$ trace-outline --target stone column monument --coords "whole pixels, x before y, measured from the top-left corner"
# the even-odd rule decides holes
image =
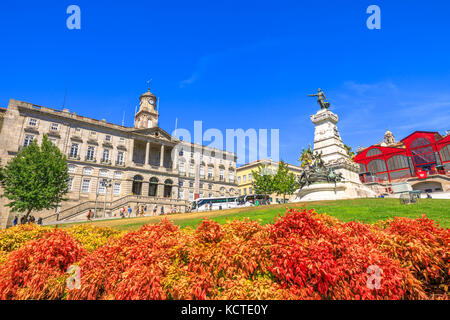
[[[342,175],[342,181],[337,183],[315,183],[301,189],[296,192],[295,197],[290,200],[294,201],[329,200],[346,199],[368,197],[376,197],[376,192],[362,184],[359,178],[359,165],[352,161],[345,148],[337,127],[339,117],[328,109],[330,105],[326,98],[324,92],[319,89],[318,93],[310,96],[316,96],[320,109],[318,112],[310,117],[315,126],[314,143],[313,153],[320,153],[325,166]]]

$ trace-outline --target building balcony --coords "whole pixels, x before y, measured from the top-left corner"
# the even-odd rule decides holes
[[[97,162],[96,161],[95,157],[91,157],[87,156],[85,157],[85,161],[93,162]]]
[[[111,160],[107,159],[101,159],[100,163],[101,162],[103,164],[111,165],[111,163],[112,165]]]
[[[115,164],[117,166],[123,166],[124,167],[125,166],[125,162],[123,161],[116,161]]]

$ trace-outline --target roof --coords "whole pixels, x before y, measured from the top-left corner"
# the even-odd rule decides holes
[[[403,141],[416,134],[421,133],[437,135],[442,138],[442,136],[438,133],[440,132],[430,131],[414,131],[414,132],[402,139],[401,141]]]

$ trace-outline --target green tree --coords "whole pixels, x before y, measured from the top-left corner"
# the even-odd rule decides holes
[[[306,168],[312,164],[313,160],[313,152],[311,148],[311,145],[309,145],[309,147],[302,150],[302,152],[300,158],[297,160],[301,162],[301,166],[302,168]]]
[[[277,195],[283,195],[283,203],[287,202],[286,201],[286,195],[291,195],[299,188],[299,184],[295,176],[292,172],[289,172],[288,164],[282,161],[280,161],[277,173],[274,177],[274,189]]]
[[[352,147],[344,144],[344,147],[347,152],[348,156],[352,159],[355,157],[355,153],[352,151]]]
[[[258,171],[252,171],[253,183],[254,193],[257,194],[269,195],[274,192],[274,179],[272,171],[264,164],[262,164],[258,167]]]
[[[34,141],[29,145],[23,148],[2,170],[3,174],[3,178],[1,182],[4,189],[4,196],[11,201],[6,205],[11,207],[13,212],[17,212],[26,213],[27,218],[32,211],[37,211],[56,208],[60,202],[65,201],[64,196],[68,191],[68,184],[69,178],[66,161],[66,158],[55,145],[54,146],[45,134],[41,146]]]

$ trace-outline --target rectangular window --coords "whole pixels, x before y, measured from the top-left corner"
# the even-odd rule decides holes
[[[116,171],[114,175],[114,178],[117,179],[121,179],[122,177],[122,172],[120,171]]]
[[[31,143],[34,139],[34,136],[32,135],[26,135],[25,138],[23,146],[25,147],[31,144]]]
[[[243,190],[244,195],[247,195],[247,190],[245,187]]]
[[[229,173],[229,181],[232,182],[234,181],[234,174],[231,170]]]
[[[194,187],[194,182],[190,181],[189,183],[189,187],[192,188]]]
[[[110,151],[109,149],[105,149],[103,152],[102,159],[103,162],[108,162],[110,157]]]
[[[248,181],[252,181],[252,174],[250,174],[252,173],[248,174]]]
[[[118,182],[114,183],[113,194],[116,195],[120,195],[121,189],[121,183],[116,183]]]
[[[241,183],[241,176],[239,176],[238,179],[238,183]]]
[[[125,140],[122,136],[119,140],[120,143],[125,143]]]
[[[179,191],[179,196],[178,194],[179,199],[184,200],[184,192],[182,188],[180,188]]]
[[[90,179],[86,179],[86,178],[82,180],[81,191],[81,192],[86,193],[88,193],[90,190]]]
[[[110,142],[111,140],[111,136],[110,135],[106,135],[105,138],[106,141]]]
[[[220,180],[224,180],[224,170],[222,169],[220,169],[220,177],[219,175]]]
[[[253,191],[252,187],[249,187],[249,194],[252,194],[253,192]]]
[[[87,167],[83,169],[83,174],[86,175],[92,175],[93,169],[91,167]]]
[[[208,178],[211,179],[213,178],[213,168],[212,167],[208,167]]]
[[[75,173],[75,166],[73,165],[68,165],[68,173]]]
[[[105,194],[106,192],[106,186],[104,182],[103,181],[99,181],[98,188],[98,193],[101,194]]]
[[[68,183],[68,190],[69,192],[73,190],[73,182],[74,178],[72,177],[70,177]]]
[[[33,118],[30,118],[28,124],[29,126],[33,126],[33,127],[37,126],[37,119]]]
[[[70,152],[69,156],[72,158],[76,158],[78,155],[78,149],[79,145],[77,143],[73,143],[71,146]]]
[[[246,182],[247,176],[245,174],[243,177],[243,182]]]
[[[54,145],[56,146],[56,138],[49,138],[50,142]]]
[[[189,191],[189,201],[193,201],[194,199],[194,195],[193,191]]]
[[[117,163],[118,165],[122,165],[124,162],[124,153],[123,151],[119,151],[117,155]]]
[[[95,156],[95,147],[93,146],[88,146],[86,158],[86,160],[90,160],[90,161],[94,160]]]
[[[104,169],[102,169],[101,171],[100,169],[99,175],[102,177],[107,177],[108,171]]]
[[[59,128],[59,124],[57,123],[52,123],[50,127],[50,130],[55,131],[57,131]]]

